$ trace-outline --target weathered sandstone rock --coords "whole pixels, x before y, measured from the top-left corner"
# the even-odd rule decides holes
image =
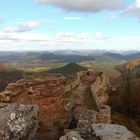
[[[0,103],[0,140],[33,140],[36,134],[37,128],[38,130],[38,119],[37,121],[38,113],[38,106],[28,105],[23,105],[15,103],[8,104],[6,103]]]
[[[82,132],[84,131],[78,128],[77,129],[73,131],[72,129],[70,132],[70,130],[64,135],[66,136],[62,136],[59,140],[140,140],[136,135],[129,131],[126,127],[114,124],[91,124],[90,126],[92,130],[92,131],[85,133]]]
[[[101,105],[106,104],[106,103],[108,100],[108,90],[110,86],[110,84],[109,79],[104,75],[100,75],[102,76],[98,76],[95,81],[91,86],[91,88],[92,94],[95,99],[96,103],[98,107]]]
[[[85,139],[81,138],[80,134],[77,133],[79,132],[73,131],[72,131],[68,133],[64,136],[60,137],[60,139],[58,140],[83,140]]]
[[[60,127],[62,130],[64,126],[65,127],[67,120],[67,113],[65,109],[63,104],[62,95],[64,94],[65,88],[65,83],[66,81],[64,76],[60,75],[54,76],[56,75],[52,75],[45,78],[37,79],[22,79],[18,81],[15,83],[9,84],[5,91],[3,91],[0,95],[0,101],[3,102],[9,102],[14,103],[25,104],[38,105],[39,107],[39,116],[40,126],[39,133],[45,133],[47,138],[45,139],[56,139],[55,134],[57,133],[57,137],[61,134],[58,134],[60,130]],[[55,138],[50,138],[50,135],[54,136]]]
[[[104,106],[106,105],[102,106],[102,110],[101,108],[99,112],[98,111],[90,110],[85,111],[81,112],[81,114],[78,121],[77,128],[81,130],[82,132],[86,134],[87,133],[91,133],[92,129],[91,128],[91,124],[104,123],[111,123],[111,113],[110,115],[111,110],[109,106]]]
[[[135,136],[132,132],[129,131],[126,127],[114,124],[92,124],[92,128],[93,132],[94,135],[100,138],[100,140],[140,140],[139,138]]]

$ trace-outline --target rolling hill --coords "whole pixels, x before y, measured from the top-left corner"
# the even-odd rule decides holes
[[[107,57],[118,60],[126,60],[127,61],[139,58],[140,57],[140,53],[138,52],[139,53],[126,54],[128,55],[124,54],[120,54],[116,53],[107,52],[103,54],[102,57],[105,56],[103,57]]]
[[[133,75],[134,73],[136,78],[140,78],[140,58],[138,59],[136,59],[129,62],[125,64],[126,68],[131,70],[133,73]]]
[[[15,69],[11,67],[6,65],[0,64],[0,92],[4,90],[7,86],[9,83],[13,83],[22,78],[23,76],[23,72]]]
[[[87,70],[87,68],[81,66],[75,63],[70,63],[68,64],[63,67],[58,68],[54,69],[51,69],[46,72],[51,73],[59,73],[65,75],[73,75],[77,73],[78,72]]]
[[[50,60],[48,61],[52,60],[56,60],[60,62],[67,62],[71,63],[72,62],[76,62],[89,61],[94,60],[94,57],[92,56],[76,55],[74,54],[64,55],[66,54],[61,54],[47,53],[43,53],[45,54],[41,54],[39,58],[44,61],[46,60]]]

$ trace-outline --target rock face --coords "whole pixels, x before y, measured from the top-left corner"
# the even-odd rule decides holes
[[[61,137],[60,140],[83,140],[85,139],[81,138],[80,134],[77,133],[79,132],[73,131],[70,132],[66,134],[66,135]]]
[[[71,131],[67,133],[66,134],[66,135],[61,137],[59,140],[140,140],[139,138],[135,136],[132,132],[129,131],[126,127],[114,124],[92,124],[90,125],[91,129],[91,132],[85,133],[87,134],[83,133],[84,131],[80,129],[76,129],[75,131]]]
[[[109,87],[109,82],[107,78],[101,73],[84,72],[82,76],[77,79],[74,83],[70,85],[70,88],[77,87],[73,92],[72,100],[76,102],[69,102],[64,105],[64,99],[62,98],[66,90],[66,79],[61,75],[52,75],[42,79],[21,79],[15,83],[9,84],[5,91],[1,92],[0,95],[0,102],[0,140],[57,140],[61,134],[62,136],[64,128],[70,128],[65,135],[60,138],[60,140],[140,140],[132,132],[128,131],[125,127],[111,124],[111,108],[105,104],[108,99],[107,91]],[[97,107],[95,110],[89,110],[84,101],[87,88],[91,88],[91,95],[95,100]],[[37,112],[39,106],[39,116],[37,121]],[[68,127],[69,124],[74,124],[74,127]],[[36,137],[34,137],[38,128],[39,126],[39,129]],[[6,103],[10,101],[10,104]],[[38,126],[38,121],[39,120],[39,125]]]
[[[126,127],[114,124],[93,124],[92,126],[93,134],[98,137],[101,139],[99,140],[140,140],[139,138],[135,136],[132,132],[128,131]]]
[[[92,95],[95,100],[98,110],[98,113],[96,119],[96,123],[111,123],[111,110],[110,106],[107,106],[106,103],[108,100],[108,90],[110,87],[110,83],[108,78],[103,74],[99,76],[98,76],[95,81],[96,82],[92,83],[90,87],[91,87],[91,89]]]
[[[38,128],[38,122],[37,118],[38,116],[38,106],[27,105],[23,105],[15,103],[9,103],[11,104],[4,103],[0,103],[0,140],[33,140],[36,134],[36,132]]]
[[[66,78],[61,75],[51,75],[46,78],[42,79],[22,79],[18,81],[15,83],[9,85],[4,92],[1,93],[0,100],[4,102],[13,102],[23,104],[29,104],[38,105],[39,107],[39,116],[40,126],[39,133],[45,133],[47,138],[45,139],[55,139],[61,134],[58,134],[60,130],[58,129],[65,127],[65,125],[67,121],[67,114],[64,107],[63,102],[61,97],[64,94]]]
[[[95,99],[97,106],[99,106],[105,104],[106,104],[106,103],[108,100],[108,92],[107,91],[110,86],[110,83],[108,78],[103,74],[103,75],[97,77],[97,78],[93,84],[91,86],[92,94]]]
[[[85,72],[85,76],[83,78],[85,83],[85,81],[90,84],[91,81],[92,83],[90,86],[92,95],[95,100],[97,106],[97,110],[88,110],[87,108],[83,111],[81,111],[79,116],[76,118],[78,118],[78,122],[76,127],[71,130],[67,131],[69,132],[66,132],[65,136],[61,137],[60,140],[105,140],[140,140],[140,139],[135,136],[132,132],[128,131],[126,127],[114,124],[110,124],[111,122],[111,110],[110,106],[107,106],[106,103],[108,99],[108,88],[110,87],[110,83],[107,77],[102,74],[103,73],[95,75],[94,73],[90,72],[90,73]],[[95,80],[93,79],[95,76]],[[79,97],[81,96],[77,96],[77,98]],[[94,76],[93,78],[91,77]]]
[[[108,106],[104,106],[106,105],[102,106],[104,108],[100,109],[99,113],[98,111],[90,110],[86,110],[88,111],[81,112],[81,114],[78,121],[77,128],[83,131],[83,133],[91,133],[92,129],[91,131],[91,124],[106,123],[104,124],[108,123],[107,124],[111,122],[111,117],[110,119],[111,113],[110,115],[111,111],[111,108]]]

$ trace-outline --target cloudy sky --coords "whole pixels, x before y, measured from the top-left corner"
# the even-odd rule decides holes
[[[48,50],[71,49],[94,49],[121,50],[140,50],[140,0],[0,0],[0,51],[9,50]]]

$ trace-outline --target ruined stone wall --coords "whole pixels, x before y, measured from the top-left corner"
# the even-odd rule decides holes
[[[93,80],[96,79],[96,73],[89,71],[83,71],[79,72],[76,74],[77,76],[76,80],[74,81],[70,84],[65,87],[65,92],[68,92],[72,90],[80,84],[81,78],[84,78],[83,81],[87,81],[91,82],[95,81]],[[93,78],[94,75],[95,78]]]
[[[96,119],[96,123],[108,123],[106,124],[111,123],[111,107],[106,105],[102,105],[102,107],[101,105],[98,113],[97,112]]]
[[[15,83],[9,84],[5,91],[1,93],[0,94],[0,101],[3,102],[10,102],[14,103],[27,104],[38,105],[39,107],[39,121],[41,122],[41,126],[39,130],[41,132],[45,132],[45,134],[49,136],[54,134],[50,132],[52,132],[58,129],[60,124],[64,128],[67,121],[67,113],[64,107],[63,101],[62,98],[61,98],[65,91],[66,79],[62,76],[50,76],[50,77],[39,79],[22,79],[18,81]]]
[[[75,81],[65,87],[65,92],[68,92],[72,90],[79,85],[80,81],[81,80],[77,79]]]
[[[91,132],[91,124],[96,124],[100,123],[109,124],[111,123],[111,108],[109,106],[103,105],[102,105],[99,111],[92,110],[88,110],[81,112],[78,122],[77,127],[78,129],[82,130],[83,133],[87,133]]]
[[[100,123],[102,124],[90,124],[91,130],[90,132],[84,133],[83,132],[83,131],[78,129],[69,131],[66,131],[65,135],[59,138],[61,139],[58,140],[140,140],[140,138],[138,138],[135,134],[130,131],[125,127],[120,125],[114,124],[104,124]]]
[[[80,84],[80,80],[84,73],[85,72],[80,72],[76,74],[77,76],[76,80],[74,81],[70,84],[66,86],[65,87],[65,92],[68,92],[72,90],[78,86]]]
[[[100,75],[102,76],[98,76],[94,83],[91,85],[91,88],[92,94],[95,99],[97,106],[99,106],[105,104],[106,104],[106,103],[108,100],[108,89],[110,85],[109,79],[104,75]]]
[[[103,75],[99,76],[98,76],[94,83],[91,85],[91,89],[92,95],[95,100],[97,106],[98,112],[96,118],[96,123],[111,123],[111,108],[109,106],[105,105],[108,100],[108,88],[110,87],[110,83],[107,77]]]
[[[128,131],[126,127],[114,124],[110,124],[111,122],[111,107],[106,105],[105,105],[108,99],[108,89],[110,86],[109,80],[103,75],[101,75],[97,77],[93,83],[92,82],[91,89],[92,95],[96,102],[98,110],[89,110],[87,109],[80,112],[80,117],[79,115],[78,122],[76,128],[70,130],[66,130],[65,133],[65,135],[61,137],[60,138],[59,140],[103,140],[129,140],[131,139],[136,140],[140,140],[136,135],[129,131]],[[94,78],[90,79],[89,76],[85,75],[88,73],[85,73],[84,81],[93,81]]]

